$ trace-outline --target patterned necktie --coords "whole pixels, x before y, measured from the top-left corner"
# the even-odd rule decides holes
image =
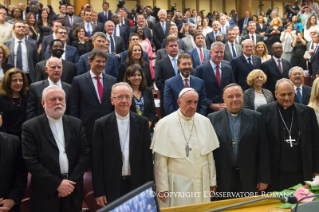
[[[202,64],[204,62],[204,58],[202,48],[200,48],[200,58]]]
[[[221,87],[221,82],[220,73],[219,66],[216,66],[216,77],[219,87]]]
[[[103,87],[100,81],[100,77],[99,76],[95,76],[95,78],[97,81],[97,85],[100,101],[101,102],[102,102],[103,92]]]
[[[235,47],[234,49],[234,44],[231,44],[232,48],[232,53],[234,59],[236,56]]]
[[[254,70],[253,69],[253,64],[251,62],[251,58],[248,58],[248,63],[250,67],[250,71]]]
[[[16,68],[20,69],[21,71],[22,69],[22,47],[21,45],[22,41],[18,41],[19,45],[18,43],[17,55],[16,64]]]
[[[188,79],[185,79],[185,88],[189,88],[190,87],[188,83]]]
[[[174,58],[172,59],[174,66],[173,66],[175,73],[176,76],[178,74],[178,70],[177,65],[176,58]]]
[[[90,25],[91,24],[87,23],[87,33],[89,37],[91,36]]]
[[[283,72],[282,73],[282,68],[280,62],[281,62],[280,58],[277,62],[278,64],[278,68],[280,72],[281,76]]]
[[[299,87],[295,90],[297,90],[296,95],[300,104],[303,104],[302,100],[301,91],[300,93],[300,88]]]

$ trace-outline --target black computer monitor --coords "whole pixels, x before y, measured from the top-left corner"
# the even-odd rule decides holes
[[[149,182],[145,184],[134,190],[114,201],[102,208],[97,211],[98,212],[125,212],[130,211],[128,212],[134,211],[155,212],[160,212],[156,196],[155,186],[154,182]]]

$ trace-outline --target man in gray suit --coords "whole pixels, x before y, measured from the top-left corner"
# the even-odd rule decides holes
[[[241,45],[235,43],[235,37],[236,39],[235,31],[232,29],[228,29],[227,32],[227,39],[229,41],[225,44],[224,59],[224,60],[231,62],[233,58],[237,57],[242,55],[242,52]]]
[[[10,54],[8,58],[8,62],[7,63],[25,72],[28,80],[29,85],[30,83],[35,81],[35,66],[39,61],[37,49],[37,45],[33,42],[29,40],[25,39],[25,35],[24,30],[25,26],[23,21],[15,22],[15,23],[13,27],[13,31],[15,35],[15,38],[10,38],[12,39],[3,43],[8,47]],[[16,45],[19,47],[15,48],[15,46]]]
[[[152,23],[154,26],[156,23],[156,18],[151,15],[152,11],[150,8],[147,8],[146,10],[147,16],[146,20],[147,18],[147,21],[153,22]]]
[[[185,37],[181,39],[184,41],[185,45],[185,52],[188,52],[196,47],[193,36],[194,36],[196,32],[197,32],[194,24],[192,23],[190,23],[189,26],[189,35],[188,35]],[[204,42],[204,46],[202,47],[207,48],[206,43],[207,42]]]
[[[254,21],[250,21],[248,24],[247,31],[248,29],[248,33],[247,35],[242,37],[241,40],[242,42],[247,39],[250,39],[254,41],[254,45],[257,45],[255,44],[262,41],[263,43],[264,39],[264,38],[258,34],[254,33],[256,32],[256,23]]]
[[[119,59],[120,57],[120,55],[119,54],[124,51],[125,51],[125,44],[122,38],[118,36],[113,35],[114,29],[115,24],[111,21],[107,21],[106,23],[105,21],[105,28],[107,39],[110,41],[109,50],[110,53],[116,53],[116,55]]]
[[[74,15],[74,6],[70,4],[68,4],[66,9],[67,11],[67,15],[65,17],[65,26],[68,27],[72,28],[78,23],[83,21],[82,18]]]
[[[65,91],[66,99],[66,104],[68,104],[68,98],[71,85],[61,81],[61,77],[63,72],[63,68],[61,60],[57,58],[53,57],[47,61],[47,63],[45,69],[48,75],[48,78],[44,80],[37,82],[31,84],[29,90],[26,112],[27,112],[27,119],[31,119],[44,113],[44,109],[41,104],[42,94],[43,90],[50,85],[56,85],[63,89]],[[68,114],[67,112],[66,110],[66,114]]]

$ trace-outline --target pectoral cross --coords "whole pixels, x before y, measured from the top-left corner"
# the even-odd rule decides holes
[[[190,146],[187,144],[186,149],[185,147],[187,158],[189,155],[189,151],[191,151],[193,149],[188,147]]]
[[[235,145],[235,141],[233,139],[232,142],[232,146],[234,150]]]
[[[288,143],[290,143],[290,147],[293,147],[293,143],[292,142],[297,140],[291,138],[291,135],[289,135],[289,139],[284,140]]]

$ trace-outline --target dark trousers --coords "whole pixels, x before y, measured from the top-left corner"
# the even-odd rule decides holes
[[[306,60],[302,57],[291,56],[291,62],[290,60],[292,67],[298,66],[302,68],[304,69],[302,70],[304,70],[308,69],[306,67]]]
[[[213,198],[212,200],[223,200],[227,199],[236,198],[235,192],[242,192],[242,187],[240,178],[239,169],[232,169],[231,180],[231,182],[228,182],[231,184],[229,192],[231,192],[235,195],[232,197],[214,197]],[[219,191],[217,186],[217,192],[225,192],[223,191]],[[239,195],[238,197],[240,197]]]
[[[81,209],[79,210],[74,203],[71,197],[71,195],[69,195],[65,197],[60,197],[60,211],[58,212],[77,212],[81,211]]]
[[[131,179],[121,179],[121,185],[120,196],[122,196],[128,193],[132,190],[131,187]]]
[[[291,172],[289,171],[280,171],[279,169],[277,176],[277,178],[272,180],[272,182],[268,187],[266,191],[270,192],[275,191],[281,191],[288,188],[296,185],[300,183],[302,184],[304,183],[302,170],[298,171]]]

